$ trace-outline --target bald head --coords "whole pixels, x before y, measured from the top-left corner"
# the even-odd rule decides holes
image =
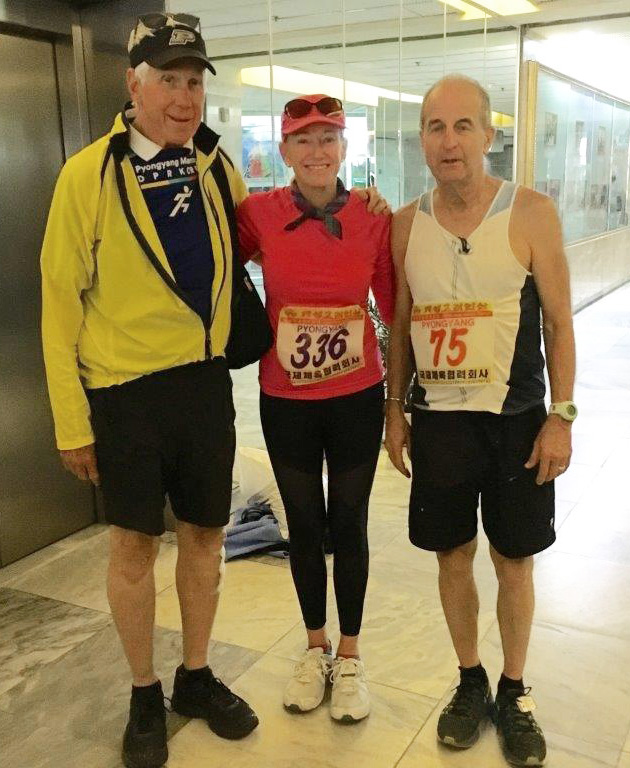
[[[420,126],[421,131],[424,129],[427,110],[431,100],[439,95],[440,90],[448,90],[450,86],[469,88],[476,92],[479,98],[481,123],[484,129],[490,129],[492,120],[490,101],[489,95],[478,81],[463,75],[457,74],[454,74],[443,77],[431,86],[424,96],[421,107]]]

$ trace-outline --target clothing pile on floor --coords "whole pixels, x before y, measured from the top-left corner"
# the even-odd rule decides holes
[[[278,520],[274,514],[270,503],[265,501],[253,501],[254,497],[248,500],[247,506],[239,508],[232,512],[229,526],[226,531],[225,552],[227,561],[252,554],[268,554],[279,557],[287,557],[289,552],[289,540],[283,536]]]

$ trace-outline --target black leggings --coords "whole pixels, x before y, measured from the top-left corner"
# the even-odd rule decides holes
[[[383,384],[379,384],[357,393],[321,400],[295,400],[260,394],[261,422],[274,473],[285,508],[290,538],[290,561],[292,573],[306,628],[313,630],[322,628],[326,622],[327,573],[323,547],[326,525],[328,521],[334,552],[333,576],[341,633],[350,636],[359,634],[368,575],[369,557],[367,533],[368,503],[376,468],[383,428]],[[326,509],[322,479],[324,454],[327,462],[328,480],[328,504]]]

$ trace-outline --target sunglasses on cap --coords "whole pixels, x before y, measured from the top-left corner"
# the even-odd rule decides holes
[[[343,112],[343,104],[338,98],[332,97],[325,97],[314,103],[302,98],[297,98],[290,101],[284,106],[284,112],[290,119],[298,119],[304,117],[309,114],[314,106],[323,116],[329,116],[334,114]]]
[[[197,16],[184,13],[150,13],[138,17],[138,21],[148,28],[153,30],[157,30],[167,25],[169,20],[195,29],[199,26],[200,20]]]

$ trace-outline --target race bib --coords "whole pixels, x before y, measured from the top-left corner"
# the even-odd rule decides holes
[[[365,311],[358,305],[343,307],[283,307],[279,316],[276,341],[277,355],[292,384],[296,386],[327,380],[344,375],[364,367],[363,339],[365,323]]]
[[[482,385],[492,382],[494,353],[494,317],[492,304],[486,301],[426,302],[413,307],[411,323],[411,336],[416,363],[419,385],[424,383],[463,386]]]

